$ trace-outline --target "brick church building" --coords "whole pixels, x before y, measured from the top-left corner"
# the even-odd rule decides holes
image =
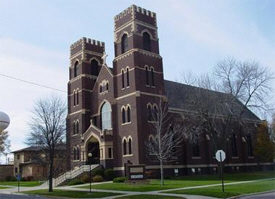
[[[111,168],[118,172],[124,172],[124,165],[128,162],[135,164],[145,164],[147,170],[158,169],[158,163],[151,161],[146,151],[145,142],[153,132],[148,119],[148,111],[152,111],[160,99],[167,99],[167,92],[177,95],[173,90],[176,86],[181,86],[188,90],[189,86],[165,80],[164,81],[162,57],[159,53],[159,41],[157,29],[157,22],[155,13],[133,5],[114,17],[114,44],[115,56],[112,67],[107,66],[104,42],[83,38],[71,45],[70,52],[70,78],[68,84],[68,102],[67,137],[68,169],[72,169],[88,163],[88,153],[92,153],[92,164],[102,164],[105,168]],[[210,136],[206,136],[197,143],[195,151],[193,144],[188,142],[188,139],[183,139],[183,153],[178,156],[176,160],[165,165],[165,169],[173,171],[176,167],[181,174],[196,173],[207,173],[216,172],[217,162],[213,157]],[[226,165],[233,170],[238,170],[244,167],[257,165],[253,156],[252,149],[253,143],[246,141],[243,136],[236,133],[236,138],[234,142],[234,147],[238,154],[232,154],[231,149],[227,152]],[[185,112],[179,101],[179,97],[175,97],[173,102],[169,103],[169,111],[174,114]],[[252,112],[248,111],[247,116],[252,124],[261,122]]]

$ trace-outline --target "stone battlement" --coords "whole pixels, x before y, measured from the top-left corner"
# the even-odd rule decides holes
[[[105,47],[105,43],[100,41],[95,40],[88,38],[84,37],[80,39],[76,42],[74,43],[70,46],[71,49],[75,48],[80,45],[85,46],[85,44],[95,45],[96,46],[103,47],[103,48]]]
[[[117,21],[121,19],[128,14],[132,13],[132,14],[136,13],[140,13],[147,16],[154,18],[156,18],[156,13],[150,11],[135,5],[133,5],[129,7],[114,17],[114,20]]]

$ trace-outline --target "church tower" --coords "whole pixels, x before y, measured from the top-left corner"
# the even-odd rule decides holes
[[[94,88],[96,80],[98,76],[102,66],[102,56],[105,49],[104,43],[99,41],[88,39],[84,37],[78,41],[71,45],[70,52],[70,66],[69,71],[68,94],[68,105],[67,128],[67,154],[69,155],[68,160],[68,169],[81,165],[87,160],[84,156],[84,148],[82,145],[83,135],[90,125],[92,106],[91,107],[92,96],[91,94]]]
[[[118,144],[117,151],[113,152],[118,155],[117,159],[123,162],[118,162],[115,166],[119,167],[128,162],[135,164],[142,164],[146,163],[146,151],[144,143],[152,130],[150,126],[150,120],[148,120],[148,111],[153,110],[161,98],[165,98],[162,58],[159,54],[159,47],[156,16],[154,12],[133,5],[114,17],[114,24],[115,28],[114,35],[114,39],[115,57],[113,61],[113,66],[115,90],[115,97],[117,101],[118,123],[116,131],[119,135],[116,141]]]

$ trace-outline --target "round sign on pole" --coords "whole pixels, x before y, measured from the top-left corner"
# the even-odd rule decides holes
[[[222,150],[218,150],[215,155],[216,158],[218,162],[223,162],[225,160],[226,156],[225,152]]]
[[[1,132],[6,129],[9,125],[10,124],[10,120],[9,116],[5,113],[0,111],[0,132]]]

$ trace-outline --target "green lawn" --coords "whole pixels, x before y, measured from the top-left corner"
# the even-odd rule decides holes
[[[241,184],[233,185],[225,185],[225,190],[224,194],[222,191],[222,187],[220,186],[211,187],[205,188],[191,189],[183,190],[168,192],[166,193],[183,194],[200,195],[216,197],[221,198],[233,197],[234,196],[240,195],[253,193],[262,192],[273,190],[275,190],[275,181],[274,179],[272,180],[262,180],[257,182],[253,182]]]
[[[41,190],[29,191],[23,192],[23,193],[35,195],[51,196],[60,197],[78,198],[100,198],[112,196],[119,195],[121,195],[116,193],[98,192],[93,192],[90,194],[89,192],[83,191],[77,191],[63,190],[59,190],[57,189],[52,192],[48,192],[48,190]]]
[[[186,199],[183,197],[167,196],[156,195],[140,194],[142,195],[138,195],[126,196],[119,197],[116,199],[141,199],[139,198],[146,199]]]
[[[131,191],[138,191],[142,192],[158,190],[163,190],[177,188],[196,186],[205,185],[216,184],[221,183],[221,182],[218,175],[206,175],[202,176],[186,176],[171,180],[165,180],[165,185],[161,186],[159,180],[150,180],[150,184],[139,185],[135,185],[122,183],[112,183],[96,185],[92,185],[93,190],[94,189],[112,190]],[[259,179],[274,178],[274,172],[259,172],[255,173],[249,173],[229,174],[225,175],[225,182],[230,182],[243,181]],[[79,188],[83,188],[88,189],[90,185],[84,185]]]
[[[10,187],[6,187],[0,186],[0,189],[6,189]]]
[[[25,187],[32,187],[41,185],[43,182],[39,181],[20,181],[20,186]],[[10,182],[12,181],[1,181],[0,184],[1,185],[17,186],[18,186],[18,182],[16,181]]]

